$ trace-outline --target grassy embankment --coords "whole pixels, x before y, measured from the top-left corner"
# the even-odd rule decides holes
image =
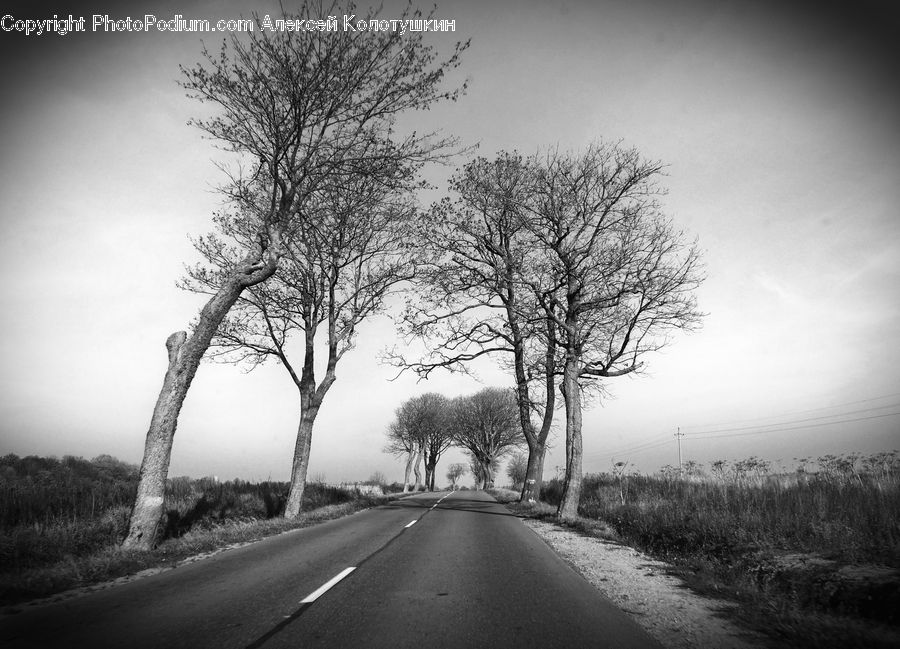
[[[580,506],[581,519],[572,524],[584,533],[622,541],[675,565],[677,571],[694,589],[739,601],[739,614],[749,625],[765,630],[771,637],[797,647],[896,647],[900,628],[900,455],[896,452],[870,456],[826,456],[813,463],[804,460],[795,472],[772,474],[769,463],[753,458],[737,463],[713,462],[711,477],[696,465],[690,467],[692,475],[681,477],[671,470],[655,476],[627,475],[622,464],[612,473],[586,476]],[[546,483],[541,504],[531,509],[511,504],[512,510],[541,518],[552,518],[562,486],[554,480]]]
[[[48,596],[71,588],[98,583],[147,569],[172,566],[190,556],[336,518],[384,502],[385,498],[355,494],[322,484],[310,483],[305,491],[302,516],[289,522],[281,517],[289,484],[278,482],[251,483],[242,481],[219,482],[209,478],[194,480],[182,477],[169,480],[166,495],[166,518],[161,543],[151,552],[125,552],[118,547],[125,534],[137,483],[137,468],[105,455],[90,461],[70,457],[61,459],[7,456],[0,458],[0,605]]]

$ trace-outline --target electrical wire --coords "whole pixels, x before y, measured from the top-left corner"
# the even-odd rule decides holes
[[[720,427],[741,424],[768,419],[778,418],[827,410],[831,410],[847,406],[892,398],[900,396],[900,392],[885,395],[836,404],[835,405],[790,412],[767,416],[734,421],[711,424],[706,424],[694,427],[688,427],[682,426],[683,430],[688,431],[688,429]],[[719,431],[713,431],[691,430],[692,433],[713,432]],[[880,406],[872,409],[882,409],[890,406]]]
[[[585,458],[597,456],[604,457],[609,456],[626,454],[638,451],[648,447],[656,447],[664,445],[670,442],[668,434],[664,439],[658,436],[637,444],[630,446],[621,448],[615,451],[600,451],[584,454]]]
[[[853,418],[844,420],[818,423],[799,426],[749,432],[714,435],[709,435],[697,436],[689,434],[684,434],[684,439],[695,440],[702,440],[720,438],[748,436],[813,428],[876,419],[895,416],[900,416],[900,412],[884,413],[884,414]],[[788,423],[799,423],[797,422],[785,422]]]
[[[684,435],[697,436],[704,436],[716,433],[722,433],[772,427],[789,425],[811,421],[816,421],[855,414],[859,414],[871,412],[888,408],[899,408],[900,404],[896,403],[872,408],[868,408],[807,418],[789,421],[782,421],[765,424],[761,424],[732,428],[717,429],[697,432],[685,432]]]
[[[689,430],[681,429],[682,438],[688,440],[699,440],[749,436],[822,427],[890,417],[900,416],[900,412],[894,412],[847,418],[848,415],[872,413],[889,408],[900,408],[900,403],[891,404],[835,413],[827,415],[730,428],[713,428],[709,430]],[[623,447],[615,451],[600,451],[584,454],[584,459],[596,460],[612,460],[618,457],[637,455],[671,444],[671,440],[668,435],[654,437],[634,445]],[[714,426],[723,426],[816,412],[887,399],[900,396],[900,392],[823,407],[785,413],[780,415],[735,421],[730,423],[710,424],[698,428],[710,428]],[[836,418],[840,418],[833,421],[822,421]]]

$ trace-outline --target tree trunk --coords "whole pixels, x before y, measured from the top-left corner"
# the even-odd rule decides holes
[[[538,502],[540,498],[542,483],[544,461],[546,450],[546,444],[538,441],[528,440],[529,452],[526,474],[520,497],[520,502],[531,504]]]
[[[423,450],[421,447],[418,451],[415,459],[414,470],[415,481],[414,490],[416,492],[420,491],[422,484],[422,478],[420,468],[422,462],[423,456]]]
[[[337,351],[337,343],[334,333],[333,314],[329,315],[329,352],[325,375],[317,387],[315,377],[315,339],[317,328],[313,320],[305,314],[305,346],[303,366],[299,380],[282,353],[282,361],[291,374],[300,395],[300,408],[301,412],[292,464],[290,488],[285,508],[284,518],[291,519],[298,517],[301,511],[308,471],[314,423],[325,397],[336,379],[335,370],[338,358]]]
[[[551,312],[545,318],[547,337],[544,360],[545,386],[545,397],[544,412],[540,430],[536,431],[530,422],[531,403],[525,365],[524,343],[520,343],[515,346],[515,373],[517,384],[517,398],[520,420],[524,436],[529,449],[528,463],[525,480],[520,495],[519,503],[533,504],[540,500],[546,444],[552,424],[555,405],[555,382],[554,374],[557,346],[555,332],[556,325]]]
[[[436,465],[436,463],[425,462],[425,486],[426,490],[430,491],[434,491],[434,476]]]
[[[131,514],[128,532],[121,546],[126,549],[149,550],[155,545],[159,524],[163,513],[166,481],[178,416],[199,364],[219,326],[244,289],[264,281],[276,273],[280,250],[280,233],[271,228],[268,236],[258,236],[258,247],[241,262],[200,312],[197,325],[189,338],[185,332],[175,332],[167,338],[168,365],[147,433],[134,508]]]
[[[201,360],[221,322],[246,287],[260,282],[274,274],[277,265],[273,264],[249,273],[237,271],[202,308],[195,330],[189,338],[184,331],[174,333],[167,338],[168,365],[163,384],[155,406],[146,438],[135,503],[130,519],[128,532],[122,546],[127,549],[148,550],[155,545],[158,525],[163,514],[166,480],[178,417],[187,393]]]
[[[578,383],[578,374],[577,363],[574,357],[569,353],[566,360],[564,371],[563,393],[566,413],[566,470],[564,481],[562,497],[556,516],[561,520],[577,518],[582,482],[582,440],[581,436],[582,420],[580,389]]]
[[[412,473],[414,463],[416,458],[416,454],[415,450],[410,450],[408,456],[405,469],[403,493],[408,493],[411,489],[410,476]]]
[[[489,461],[482,464],[482,470],[484,478],[483,483],[483,489],[489,489],[493,488],[494,484],[494,476],[492,467],[492,463],[493,462]]]
[[[319,405],[303,408],[298,429],[292,466],[290,489],[285,507],[284,518],[289,519],[294,519],[300,514],[308,471],[314,421],[318,413]]]

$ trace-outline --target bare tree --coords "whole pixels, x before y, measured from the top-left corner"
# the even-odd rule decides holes
[[[454,491],[457,487],[457,482],[468,470],[465,464],[461,463],[453,463],[449,465],[446,477],[451,483],[451,487]]]
[[[536,271],[535,291],[554,318],[564,359],[562,389],[566,413],[566,473],[558,517],[567,518],[576,516],[582,481],[582,390],[588,381],[625,375],[640,370],[642,356],[666,346],[670,330],[696,328],[701,317],[692,291],[703,281],[698,252],[661,212],[658,199],[662,191],[656,182],[662,171],[661,163],[643,160],[636,150],[602,143],[590,145],[581,155],[552,152],[540,162],[528,207],[529,228],[535,243],[528,265]]]
[[[178,416],[196,370],[222,320],[246,288],[259,284],[274,275],[285,252],[284,241],[307,216],[307,203],[325,180],[356,174],[394,178],[399,163],[419,164],[444,154],[451,143],[428,134],[398,138],[393,131],[394,117],[405,110],[425,109],[440,100],[455,99],[465,88],[444,89],[445,72],[456,67],[467,44],[458,44],[450,57],[441,61],[419,33],[340,31],[334,34],[315,31],[288,32],[264,30],[232,37],[217,54],[204,50],[205,62],[183,71],[183,84],[189,95],[218,109],[213,117],[193,122],[234,156],[236,170],[222,190],[233,211],[247,220],[254,237],[202,310],[190,334],[178,331],[167,338],[168,366],[148,430],[136,498],[124,547],[148,550],[154,544],[163,508],[165,483]],[[312,1],[303,3],[295,16],[342,14],[344,5]],[[400,18],[417,18],[421,14],[409,6]]]
[[[404,493],[410,490],[410,472],[414,473],[416,479],[412,490],[418,491],[422,483],[419,468],[425,459],[425,488],[434,490],[436,467],[441,456],[453,441],[452,432],[448,420],[448,401],[444,396],[437,393],[426,393],[409,399],[396,410],[396,416],[388,430],[388,444],[384,450],[395,455],[407,457],[404,481]]]
[[[428,350],[424,358],[413,360],[396,351],[387,357],[402,370],[411,369],[424,378],[436,369],[468,372],[469,362],[489,354],[500,354],[514,375],[520,426],[529,449],[528,469],[520,500],[531,503],[538,498],[542,482],[543,464],[555,406],[556,325],[547,310],[555,309],[552,299],[538,303],[525,276],[531,272],[525,261],[532,239],[522,216],[522,206],[530,195],[531,165],[517,154],[501,153],[493,160],[478,158],[464,166],[450,180],[455,199],[446,198],[421,219],[417,236],[428,260],[420,266],[418,278],[419,291],[408,301],[400,329],[407,337],[425,340]],[[537,384],[540,398],[533,398],[532,384]],[[532,422],[532,414],[540,423]]]
[[[299,392],[300,415],[291,472],[291,484],[285,509],[286,519],[299,515],[306,480],[314,423],[327,393],[337,379],[337,364],[356,342],[359,323],[381,311],[393,287],[413,277],[413,266],[405,236],[414,210],[404,190],[405,179],[399,176],[391,186],[367,177],[352,174],[340,183],[324,183],[310,206],[311,219],[297,227],[285,244],[288,253],[277,276],[264,284],[244,292],[214,338],[211,354],[222,360],[249,364],[250,369],[275,358],[285,369]],[[210,239],[199,239],[196,246],[214,271],[203,265],[190,269],[183,287],[200,292],[210,291],[229,264],[231,256],[226,248],[210,245]],[[301,363],[295,367],[288,350],[290,339],[296,333],[303,337]],[[241,222],[218,220],[220,232],[240,244],[242,234],[235,229]],[[316,351],[323,346],[326,358],[324,377],[316,381]]]
[[[485,388],[470,396],[456,398],[452,402],[451,418],[455,443],[469,452],[473,462],[473,473],[484,488],[491,488],[493,484],[497,461],[524,441],[518,418],[518,409],[514,391],[502,388]]]

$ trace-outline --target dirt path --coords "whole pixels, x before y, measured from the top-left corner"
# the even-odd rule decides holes
[[[650,558],[632,548],[600,539],[587,537],[556,525],[525,518],[524,523],[529,526],[594,586],[626,612],[668,649],[705,649],[713,647],[720,649],[757,649],[767,646],[763,637],[738,627],[726,619],[723,613],[730,604],[699,596],[688,589],[679,578],[666,574],[667,564]]]

